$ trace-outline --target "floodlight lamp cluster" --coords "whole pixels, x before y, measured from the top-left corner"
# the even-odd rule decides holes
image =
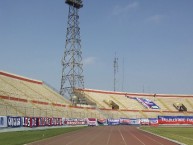
[[[82,7],[83,7],[83,3],[82,0],[66,0],[65,3],[67,3],[67,4],[72,6],[78,9]]]

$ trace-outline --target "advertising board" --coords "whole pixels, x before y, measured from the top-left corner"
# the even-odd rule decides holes
[[[7,126],[7,116],[0,116],[0,128],[8,127]]]
[[[189,124],[193,125],[193,116],[158,116],[158,123],[161,124],[185,124],[183,125],[188,124]]]
[[[7,126],[10,127],[21,127],[22,125],[22,118],[20,117],[11,116],[7,116]]]

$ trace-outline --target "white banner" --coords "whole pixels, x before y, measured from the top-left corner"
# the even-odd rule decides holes
[[[141,118],[140,121],[141,125],[149,125],[149,119],[145,118]]]
[[[7,127],[7,116],[0,116],[0,128]]]
[[[97,126],[98,125],[97,120],[96,118],[87,118],[87,122],[88,126]]]

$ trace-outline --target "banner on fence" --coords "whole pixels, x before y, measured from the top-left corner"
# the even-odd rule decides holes
[[[44,117],[39,117],[37,121],[37,126],[46,126],[46,122],[48,122],[45,120],[48,120]]]
[[[65,118],[62,118],[62,125],[65,125]]]
[[[107,119],[108,126],[109,125],[119,125],[120,124],[120,120],[118,119]]]
[[[130,119],[128,118],[120,118],[120,124],[125,125],[129,125],[130,123]]]
[[[62,120],[62,118],[56,118],[57,123],[55,124],[58,126],[62,126],[63,125]]]
[[[86,120],[85,119],[75,118],[66,118],[64,122],[66,126],[67,125],[86,125]]]
[[[37,127],[38,124],[37,123],[38,118],[32,117],[30,119],[30,126],[31,128],[36,127]]]
[[[22,121],[21,117],[19,117],[7,116],[7,126],[10,127],[18,127],[22,126]]]
[[[189,124],[193,125],[193,116],[158,116],[158,123],[161,124]]]
[[[60,126],[64,125],[64,120],[63,122],[62,118],[50,118],[50,121],[48,122],[50,122],[52,126]],[[48,124],[47,125],[48,127]]]
[[[158,126],[158,118],[149,118],[149,125],[154,126]]]
[[[46,121],[46,126],[53,126],[52,123],[52,118],[47,118]]]
[[[90,126],[97,126],[98,125],[97,120],[96,118],[87,118],[87,125]]]
[[[62,118],[56,118],[40,117],[23,117],[23,126],[26,127],[32,127],[30,128],[34,127],[49,126],[59,126],[63,125],[63,123]]]
[[[26,127],[30,127],[30,117],[22,117],[23,122],[23,126]]]
[[[7,116],[0,116],[0,128],[7,127]]]
[[[140,120],[140,124],[143,125],[149,125],[149,119],[145,118],[141,118]]]
[[[97,119],[98,124],[101,125],[107,125],[107,119]]]
[[[130,119],[130,125],[140,125],[140,119],[136,118],[137,119]]]

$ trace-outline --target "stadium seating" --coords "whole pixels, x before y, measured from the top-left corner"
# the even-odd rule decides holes
[[[110,97],[109,97],[104,94],[92,93],[88,92],[84,92],[85,94],[85,98],[86,96],[89,100],[90,99],[97,104],[99,108],[106,108],[110,109],[112,108],[103,101],[106,100],[110,100]]]
[[[189,99],[187,97],[183,103],[187,102],[186,103],[187,105],[185,106],[189,106],[189,110],[193,110],[193,102],[192,104],[193,100],[193,99]],[[190,102],[190,100],[191,100],[191,101]]]
[[[143,108],[143,106],[138,103],[138,102],[130,100],[124,97],[124,95],[119,95],[109,94],[111,95],[104,93],[90,92],[86,92],[84,93],[88,95],[88,96],[94,100],[95,100],[96,104],[100,104],[99,105],[98,107],[101,108],[112,109],[112,106],[108,103],[111,101],[112,101],[118,105],[119,107],[119,109],[136,109]],[[136,108],[136,106],[138,107],[140,108]]]
[[[122,102],[126,105],[127,105],[127,109],[132,110],[142,110],[146,108],[138,102],[136,100],[125,97],[119,97],[122,98]]]
[[[61,117],[72,118],[70,117],[78,118],[93,117],[97,117],[104,118],[104,116],[96,109],[94,109],[89,106],[90,108],[76,107],[70,106],[71,102],[67,100],[52,89],[42,82],[41,81],[33,80],[4,72],[0,72],[0,96],[1,110],[3,110],[0,115],[15,115],[26,116],[33,117],[31,116],[53,117]]]
[[[189,112],[190,114],[192,110],[193,112],[193,96],[183,96],[176,95],[178,96],[172,95],[162,95],[146,94],[140,94],[134,93],[130,94],[130,93],[117,92],[113,92],[97,90],[85,89],[83,90],[79,89],[79,91],[84,91],[84,94],[88,94],[84,97],[88,97],[93,99],[101,110],[108,116],[115,118],[121,116],[119,117],[125,116],[123,117],[133,116],[132,114],[136,114],[134,116],[136,116],[145,118],[150,117],[155,117],[159,115],[186,115],[189,113],[185,112],[181,113],[177,111],[175,107],[172,105],[176,102],[179,102],[186,106],[188,111],[191,111]],[[158,109],[148,108],[145,107],[135,99],[133,98],[137,97],[151,100],[152,101],[159,107]],[[112,101],[116,103],[119,107],[119,110],[115,111],[112,111],[112,107],[111,103]],[[111,111],[109,111],[110,108]]]
[[[4,72],[0,72],[0,96],[4,96],[0,98],[1,102],[5,107],[3,108],[9,108],[6,114],[9,115],[18,114],[24,116],[22,115],[33,116],[61,116],[61,112],[65,112],[65,108],[61,106],[66,106],[70,105],[70,102],[48,87],[40,81],[33,80],[19,76]]]
[[[193,96],[189,95],[176,95],[166,95],[142,94],[136,93],[114,92],[97,90],[85,89],[76,89],[75,92],[76,95],[81,98],[84,104],[79,104],[76,106],[71,106],[71,102],[66,99],[41,81],[35,80],[12,74],[5,72],[0,71],[0,108],[1,110],[0,115],[16,115],[34,117],[32,116],[51,117],[80,118],[85,118],[89,117],[94,118],[140,118],[156,117],[159,115],[183,115],[190,116],[193,112]],[[154,109],[145,107],[134,98],[137,97],[151,100],[152,101],[159,106],[159,109]],[[183,104],[187,108],[187,112],[179,112],[173,104],[177,103]]]
[[[124,94],[122,95],[110,94],[104,93],[92,92],[88,91],[90,92],[85,91],[87,92],[83,92],[87,95],[85,96],[88,97],[95,101],[99,106],[97,107],[101,108],[112,109],[110,103],[109,105],[109,101],[112,101],[116,103],[119,107],[119,109],[137,110],[141,110],[144,109],[144,106],[143,106],[138,102],[137,101],[132,99],[128,99]]]

